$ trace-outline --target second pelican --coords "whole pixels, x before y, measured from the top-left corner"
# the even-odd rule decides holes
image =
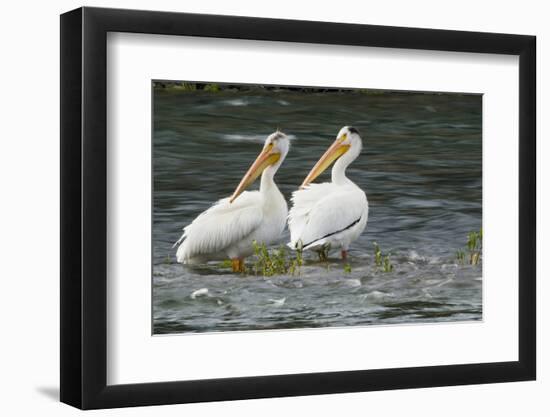
[[[319,252],[320,257],[330,248],[340,247],[342,259],[346,259],[349,246],[362,233],[366,226],[368,217],[368,203],[366,195],[359,187],[346,177],[345,171],[349,164],[359,156],[362,148],[362,141],[358,132],[355,128],[347,126],[341,129],[333,143],[308,174],[299,190],[295,191],[292,196],[293,206],[290,211],[288,220],[291,240],[288,246],[295,250],[314,250]],[[311,182],[330,166],[336,160],[332,169],[332,181],[328,183],[312,184]]]

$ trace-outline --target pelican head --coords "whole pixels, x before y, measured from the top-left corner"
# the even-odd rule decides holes
[[[244,176],[235,190],[229,201],[231,203],[267,169],[273,175],[282,163],[288,152],[290,145],[288,136],[277,130],[277,131],[268,136],[265,142],[262,150],[254,162]]]
[[[306,177],[303,182],[300,188],[304,188],[313,181],[329,167],[332,163],[340,158],[345,162],[344,168],[356,158],[360,154],[362,147],[362,141],[358,131],[356,128],[349,126],[344,126],[339,132],[335,140],[332,144],[318,161]]]

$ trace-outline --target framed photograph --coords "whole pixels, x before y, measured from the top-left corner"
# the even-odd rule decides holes
[[[85,409],[534,380],[536,376],[535,37],[531,36],[84,7],[61,15],[61,401]]]

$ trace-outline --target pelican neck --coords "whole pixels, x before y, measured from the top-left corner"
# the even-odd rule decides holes
[[[261,176],[260,185],[260,189],[259,187],[260,192],[264,194],[270,191],[273,187],[277,188],[276,183],[275,185],[274,177],[276,170],[272,165],[264,170]]]
[[[332,168],[331,175],[331,180],[333,184],[343,185],[350,184],[351,180],[348,179],[346,175],[346,170],[349,165],[353,160],[346,160],[343,158],[339,158],[334,164]]]

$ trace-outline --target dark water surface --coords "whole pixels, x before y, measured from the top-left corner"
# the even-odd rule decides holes
[[[346,93],[311,93],[283,91],[216,92],[154,90],[154,127],[153,316],[155,333],[294,328],[378,324],[480,320],[482,311],[482,267],[457,264],[455,252],[465,245],[468,232],[480,229],[482,218],[482,184],[481,97],[472,95],[386,93],[382,94]],[[344,271],[344,264],[333,253],[327,265],[309,257],[297,276],[256,277],[233,274],[217,262],[198,267],[188,267],[175,263],[173,244],[181,235],[181,229],[218,199],[230,195],[260,150],[266,137],[278,128],[292,137],[291,150],[275,178],[287,200],[343,125],[352,125],[360,130],[364,146],[362,154],[348,169],[348,176],[366,192],[370,207],[367,229],[352,246],[350,252],[351,273]],[[377,242],[384,253],[391,252],[392,272],[385,273],[374,265],[373,242]],[[330,181],[330,169],[316,181]]]

